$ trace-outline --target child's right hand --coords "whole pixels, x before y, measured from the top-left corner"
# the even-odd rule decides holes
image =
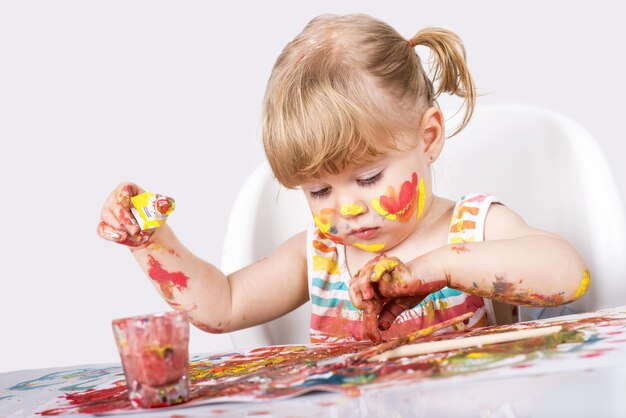
[[[97,230],[98,234],[104,239],[122,244],[131,247],[138,248],[145,247],[149,242],[155,231],[154,229],[142,231],[130,210],[131,204],[131,197],[144,192],[142,188],[135,184],[131,183],[121,183],[108,197],[105,202],[101,211],[101,221],[98,225]]]

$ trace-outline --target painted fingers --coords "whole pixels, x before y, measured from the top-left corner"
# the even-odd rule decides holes
[[[142,231],[130,210],[131,204],[131,197],[143,192],[143,189],[132,183],[122,183],[109,195],[105,202],[101,211],[100,222],[97,227],[97,233],[104,239],[132,247],[138,247],[146,244],[155,231]]]
[[[418,305],[425,297],[406,297],[393,299],[386,303],[378,316],[378,320],[377,325],[380,330],[385,330],[389,329],[398,316],[408,309],[410,309]]]

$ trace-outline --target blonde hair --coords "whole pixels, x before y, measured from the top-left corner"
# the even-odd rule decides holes
[[[368,163],[392,150],[409,149],[416,145],[412,140],[398,134],[408,130],[417,132],[423,110],[436,104],[435,99],[444,91],[464,98],[465,116],[455,134],[467,124],[473,112],[475,98],[473,81],[467,68],[464,47],[459,37],[451,31],[439,28],[425,28],[407,41],[386,23],[366,15],[355,14],[346,16],[322,15],[314,18],[295,39],[286,46],[276,61],[269,80],[264,100],[263,119],[263,138],[264,148],[275,177],[286,187],[296,187],[302,180],[316,177],[324,172],[337,174],[347,165]],[[434,59],[432,82],[427,76],[413,46],[425,46],[433,50]],[[433,82],[438,85],[435,92]]]

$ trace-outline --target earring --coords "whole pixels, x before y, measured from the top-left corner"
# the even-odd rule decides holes
[[[431,162],[434,161],[434,156],[432,155],[430,155],[429,158]]]

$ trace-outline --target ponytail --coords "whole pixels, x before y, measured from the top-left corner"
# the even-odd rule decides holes
[[[461,40],[454,32],[440,28],[424,28],[408,41],[411,48],[418,45],[427,47],[435,54],[435,61],[433,68],[432,83],[424,73],[425,81],[427,85],[427,94],[429,104],[433,103],[440,94],[444,92],[464,98],[465,115],[460,125],[451,136],[455,135],[467,125],[473,113],[475,105],[475,92],[474,83],[467,66],[465,49]],[[436,92],[433,88],[433,83],[439,82]]]

